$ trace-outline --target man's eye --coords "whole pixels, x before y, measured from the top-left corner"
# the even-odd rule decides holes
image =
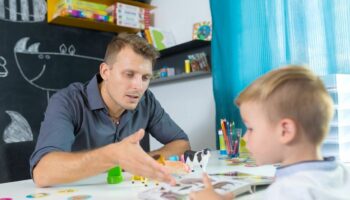
[[[129,77],[133,77],[133,73],[126,73],[126,76]]]
[[[144,80],[142,81],[146,81],[150,80],[150,77],[146,76],[145,76],[141,78]]]

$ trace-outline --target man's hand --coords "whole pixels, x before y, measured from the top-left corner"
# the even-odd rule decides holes
[[[143,150],[139,144],[139,141],[143,138],[144,134],[144,130],[140,129],[139,131],[117,143],[113,144],[110,146],[112,150],[111,156],[115,156],[114,159],[119,166],[126,171],[139,176],[143,176],[152,179],[164,182],[171,184],[175,184],[175,179],[167,172],[166,168],[157,162],[145,152]]]
[[[190,199],[193,200],[232,200],[234,197],[233,193],[231,193],[231,192],[224,195],[221,195],[214,191],[210,180],[207,174],[205,173],[203,173],[203,182],[205,186],[205,189],[202,190],[197,192],[192,192],[190,195]]]

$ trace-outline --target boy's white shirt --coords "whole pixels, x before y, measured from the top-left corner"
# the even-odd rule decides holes
[[[350,200],[350,173],[348,168],[342,164],[334,160],[334,158],[330,158],[330,160],[318,161],[311,161],[299,163],[277,169],[275,182],[270,186],[269,186],[264,195],[264,199],[279,200],[281,199],[286,200],[293,200],[297,199],[306,200]]]

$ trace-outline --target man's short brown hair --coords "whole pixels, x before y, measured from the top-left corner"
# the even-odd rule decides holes
[[[135,34],[121,33],[111,39],[113,40],[108,44],[104,59],[104,62],[110,65],[114,63],[117,55],[124,47],[128,46],[132,48],[134,52],[142,56],[147,59],[151,60],[152,64],[153,65],[154,65],[156,60],[159,56],[159,53],[152,45],[148,44],[146,40],[142,38]]]
[[[330,121],[333,115],[333,102],[319,77],[317,76],[307,68],[299,66],[288,66],[269,72],[255,81],[240,94],[235,101],[236,105],[240,106],[243,102],[256,102],[261,104],[271,122],[276,122],[284,118],[288,118],[293,120],[297,124],[298,132],[304,133],[309,140],[314,144],[321,144],[328,132]]]

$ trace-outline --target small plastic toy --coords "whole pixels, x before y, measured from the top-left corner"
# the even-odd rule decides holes
[[[160,155],[156,154],[158,155],[154,155],[153,157],[156,161],[162,165],[165,165],[165,160],[164,156]]]
[[[136,175],[133,175],[131,179],[132,184],[133,184],[138,181],[141,181],[143,185],[144,184],[147,188],[148,184],[147,186],[148,180],[148,179],[144,177]]]
[[[190,170],[190,171],[194,172],[194,167],[199,166],[200,166],[205,173],[206,169],[210,156],[210,150],[208,149],[204,149],[200,151],[195,151],[189,150],[184,153],[185,163],[189,166]]]
[[[175,155],[171,155],[173,156],[169,156],[168,160],[173,161],[179,161],[179,156]]]
[[[123,181],[122,170],[119,166],[117,166],[113,168],[109,170],[108,169],[107,183],[110,184],[117,184]]]

